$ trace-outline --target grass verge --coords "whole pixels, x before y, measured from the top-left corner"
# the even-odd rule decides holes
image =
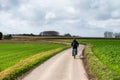
[[[92,77],[92,80],[120,80],[120,76],[119,76],[113,71],[108,68],[106,68],[108,67],[104,65],[95,55],[92,50],[92,45],[90,44],[86,44],[86,47],[84,51],[84,55],[86,56],[86,61],[90,71],[92,74],[93,75],[96,77]]]
[[[67,46],[64,47],[56,49],[41,53],[34,55],[24,60],[22,60],[15,65],[1,72],[0,73],[0,80],[16,80],[17,78],[18,77],[25,73],[26,72],[33,68],[37,65],[42,63],[46,60],[58,53],[63,50],[67,49],[69,47]]]

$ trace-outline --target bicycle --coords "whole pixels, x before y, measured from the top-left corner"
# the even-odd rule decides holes
[[[73,49],[72,54],[74,58],[74,60],[77,54],[77,49]]]

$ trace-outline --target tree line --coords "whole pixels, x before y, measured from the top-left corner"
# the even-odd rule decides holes
[[[42,32],[41,32],[37,35],[32,33],[28,34],[11,34],[14,36],[71,36],[71,34],[69,33],[65,33],[64,35],[60,35],[60,33],[56,31],[44,31]]]
[[[12,36],[64,36],[71,37],[71,34],[69,33],[63,34],[65,35],[60,35],[59,32],[55,31],[42,31],[44,32],[39,32],[41,33],[37,35],[32,33],[28,34],[13,34],[3,35],[2,31],[1,33],[0,31],[0,40],[5,39],[12,39]]]

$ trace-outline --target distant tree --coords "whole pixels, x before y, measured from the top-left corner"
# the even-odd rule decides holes
[[[30,35],[31,36],[35,36],[32,32]]]
[[[34,34],[32,33],[28,34],[18,34],[21,36],[34,36]]]
[[[107,30],[104,34],[104,37],[107,38],[113,38],[113,34],[114,36],[113,32],[109,32]]]
[[[5,35],[4,38],[5,39],[12,39],[12,35],[10,33],[9,35]]]
[[[2,40],[3,36],[2,32],[0,32],[0,40]]]
[[[115,34],[115,38],[120,38],[120,33],[115,33],[114,36]]]
[[[105,32],[104,35],[105,38],[107,38],[107,32]]]
[[[40,33],[40,36],[59,36],[59,32],[55,31],[44,31]]]
[[[63,35],[66,36],[71,37],[71,34],[67,33]]]

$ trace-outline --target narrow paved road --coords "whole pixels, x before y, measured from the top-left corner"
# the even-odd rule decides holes
[[[72,49],[69,49],[64,51],[59,54],[58,54],[42,64],[32,71],[21,80],[88,80],[86,72],[83,66],[82,60],[79,58],[81,54],[83,49],[84,49],[84,46],[82,45],[80,45],[78,49],[78,52],[79,50],[77,57],[76,55],[76,59],[74,59],[71,55],[71,53]]]

